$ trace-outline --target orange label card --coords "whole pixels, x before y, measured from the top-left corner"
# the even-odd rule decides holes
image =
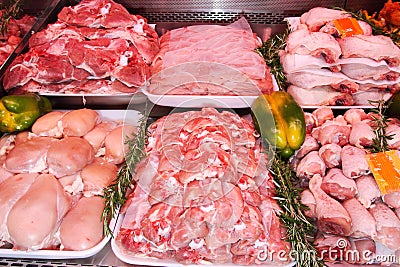
[[[358,22],[355,18],[343,18],[341,19],[337,19],[333,21],[334,25],[337,29],[339,33],[342,38],[358,34],[362,34],[364,33]]]
[[[395,150],[391,150],[391,151],[375,153],[366,155],[366,159],[372,172],[375,179],[382,194],[386,194],[398,191],[400,191],[400,159],[397,154]]]

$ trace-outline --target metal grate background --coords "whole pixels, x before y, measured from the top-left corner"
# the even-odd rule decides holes
[[[201,11],[193,12],[171,11],[159,12],[153,11],[143,11],[141,12],[135,12],[147,18],[150,23],[165,22],[188,22],[211,23],[230,23],[235,21],[243,16],[251,23],[260,24],[282,24],[284,23],[283,19],[286,17],[294,16],[298,16],[302,13],[291,12],[289,13],[271,12],[262,12],[258,13],[254,12],[248,13],[250,12],[224,11]]]

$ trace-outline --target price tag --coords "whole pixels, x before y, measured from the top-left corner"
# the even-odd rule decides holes
[[[342,38],[358,34],[364,34],[364,33],[358,22],[355,18],[344,18],[340,19],[337,19],[333,21],[334,25],[337,29],[341,37]]]
[[[368,154],[365,156],[369,166],[380,190],[383,195],[386,194],[395,192],[400,190],[400,159],[395,150],[390,151]]]

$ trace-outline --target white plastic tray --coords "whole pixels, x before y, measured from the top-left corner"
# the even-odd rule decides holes
[[[146,95],[151,102],[157,105],[164,106],[187,108],[200,108],[204,107],[225,108],[246,108],[250,107],[258,95],[239,95],[235,96],[227,95],[172,95],[164,94],[166,95],[153,94],[147,91],[147,87],[145,85],[141,91],[144,95]],[[273,91],[279,91],[279,87],[273,74],[271,74],[272,78]]]
[[[222,264],[218,264],[207,262],[200,264],[191,264],[187,265],[181,264],[173,260],[167,260],[150,257],[141,256],[137,256],[130,254],[125,253],[117,244],[114,238],[111,241],[111,246],[112,250],[117,258],[124,262],[129,264],[150,266],[154,266],[177,267],[196,267],[203,266],[234,267],[238,267],[242,266],[231,263]],[[124,217],[123,215],[120,215],[117,222],[114,233],[114,237],[115,237],[116,237],[118,233]],[[246,267],[265,266],[270,266],[290,267],[295,266],[295,262],[284,265],[270,264],[272,265],[246,265]]]
[[[148,98],[152,103],[162,106],[167,106],[187,108],[199,108],[203,107],[226,108],[245,108],[250,107],[257,96],[231,96],[209,95],[158,95],[152,94],[146,91],[142,91]]]
[[[47,97],[52,100],[59,105],[67,107],[70,105],[93,105],[112,106],[132,104],[138,104],[146,102],[146,97],[142,92],[138,92],[134,94],[123,93],[119,94],[72,94],[50,93],[39,93],[39,94]]]
[[[0,258],[18,258],[41,259],[64,259],[85,258],[90,257],[96,254],[101,251],[111,238],[110,236],[107,236],[102,239],[102,241],[95,246],[89,249],[80,251],[53,250],[46,250],[26,251],[3,248],[0,248]],[[113,218],[110,223],[110,229],[114,229],[117,219],[118,218]]]

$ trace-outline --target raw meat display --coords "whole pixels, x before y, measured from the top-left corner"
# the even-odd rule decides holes
[[[58,16],[58,21],[49,25],[44,29],[34,34],[29,41],[29,52],[19,55],[6,72],[3,81],[4,89],[10,93],[20,94],[24,92],[79,93],[104,93],[108,94],[133,93],[150,77],[150,64],[159,50],[158,36],[154,29],[147,24],[146,19],[138,15],[132,15],[121,5],[110,0],[84,0],[75,6],[63,8]]]
[[[343,11],[320,7],[316,7],[305,13],[296,21],[291,20],[291,31],[287,37],[285,50],[280,52],[280,58],[289,86],[288,90],[301,106],[315,106],[330,105],[349,106],[354,105],[371,106],[370,100],[382,99],[386,100],[399,89],[399,84],[400,68],[399,70],[400,49],[390,38],[382,35],[372,35],[371,26],[364,22],[353,20],[360,29],[352,35],[340,35],[340,21],[352,19],[350,14]]]
[[[76,251],[87,250],[97,245],[104,238],[103,231],[103,222],[101,217],[104,207],[103,190],[116,179],[119,166],[124,160],[125,150],[124,144],[125,136],[129,136],[136,130],[134,126],[115,121],[103,119],[97,111],[86,109],[78,109],[71,111],[54,111],[47,114],[36,121],[32,128],[32,132],[27,131],[3,136],[0,143],[1,162],[0,193],[0,247],[4,245],[10,246],[14,249],[27,251],[43,249],[52,250],[72,250]],[[112,157],[106,155],[118,155],[118,162]],[[107,145],[107,138],[111,138],[113,143]]]
[[[116,236],[116,244],[123,254],[129,256],[147,256],[162,259],[172,259],[184,264],[207,263],[263,264],[257,255],[261,252],[281,251],[288,252],[291,245],[284,240],[285,232],[279,221],[280,208],[274,199],[274,183],[267,169],[267,156],[262,152],[261,143],[251,123],[233,113],[226,111],[220,112],[212,108],[203,108],[202,110],[171,114],[161,118],[149,126],[149,138],[146,147],[147,156],[138,164],[134,178],[136,185],[124,207],[124,216]],[[281,262],[276,258],[273,264],[288,264],[287,259]]]
[[[186,94],[199,95],[258,95],[262,93],[272,92],[272,78],[268,67],[263,59],[255,50],[261,43],[252,31],[246,20],[242,18],[228,26],[210,25],[198,25],[175,29],[168,32],[160,38],[160,49],[151,66],[151,71],[153,76],[147,89],[148,93],[159,95],[167,94],[172,95]]]
[[[10,19],[7,24],[7,28],[5,29],[4,33],[0,34],[0,65],[2,65],[7,59],[21,41],[23,37],[27,34],[33,25],[36,21],[36,17],[31,15],[26,14],[21,18],[17,19],[13,18]],[[0,17],[4,13],[0,10]]]
[[[344,241],[347,245],[341,244],[345,252],[356,249],[353,243],[357,240],[368,240],[369,245],[364,247],[359,244],[358,250],[361,254],[368,249],[375,254],[375,247],[383,245],[393,253],[400,248],[400,219],[396,214],[396,209],[399,198],[397,191],[389,194],[381,194],[378,186],[365,159],[365,155],[370,153],[369,149],[373,145],[371,132],[374,123],[373,114],[367,114],[363,109],[349,109],[342,115],[334,116],[331,108],[323,107],[306,114],[309,122],[314,121],[314,125],[309,128],[307,135],[311,138],[315,138],[319,146],[306,154],[300,149],[301,154],[296,154],[291,166],[299,173],[307,173],[307,175],[298,176],[305,188],[301,196],[301,202],[310,208],[305,214],[316,221],[318,232],[315,242],[319,250],[334,249],[339,243],[321,242],[321,236],[336,238]],[[327,127],[335,127],[336,138],[328,138],[320,133]],[[326,163],[325,169],[316,169],[315,165],[321,167],[320,159],[317,155],[323,158]],[[398,126],[398,120],[393,119],[388,123],[392,126]],[[398,129],[392,132],[394,138],[400,134]],[[399,150],[393,144],[390,149]],[[350,131],[343,131],[345,126]],[[350,259],[343,258],[351,263]]]

